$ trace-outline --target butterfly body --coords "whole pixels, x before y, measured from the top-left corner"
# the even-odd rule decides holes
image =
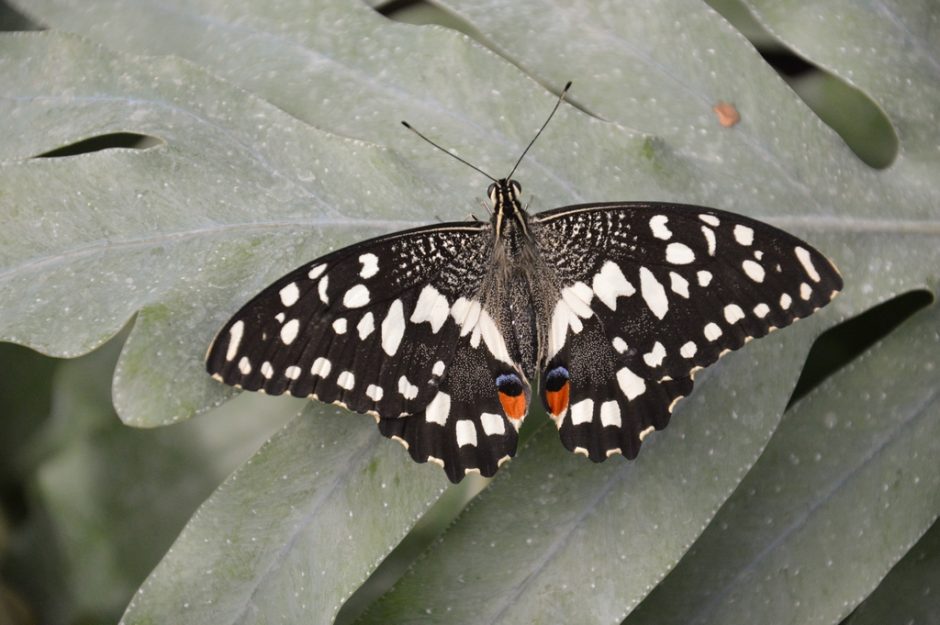
[[[632,202],[563,207],[529,216],[518,199],[522,188],[514,180],[496,180],[488,192],[494,213],[488,222],[448,223],[392,234],[348,247],[307,263],[275,282],[243,307],[221,330],[207,354],[207,370],[227,384],[274,394],[285,393],[339,403],[355,411],[375,415],[382,433],[403,443],[416,461],[441,463],[452,482],[473,471],[491,476],[515,451],[518,430],[530,406],[533,385],[567,448],[598,462],[618,453],[633,459],[649,432],[665,427],[677,401],[691,392],[693,372],[752,339],[807,315],[829,302],[842,285],[837,271],[824,256],[792,235],[743,216],[698,206]]]

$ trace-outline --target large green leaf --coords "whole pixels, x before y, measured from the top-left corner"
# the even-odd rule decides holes
[[[270,279],[332,247],[375,232],[468,213],[483,181],[402,132],[396,121],[405,117],[497,174],[509,165],[551,106],[551,98],[527,74],[555,86],[575,77],[574,101],[606,122],[566,106],[519,172],[537,210],[572,201],[645,198],[703,203],[761,217],[795,231],[833,256],[845,275],[847,292],[820,317],[749,347],[700,380],[698,390],[634,465],[616,460],[599,467],[563,454],[551,427],[542,427],[486,494],[376,612],[401,620],[514,622],[531,620],[612,622],[628,612],[672,568],[753,464],[776,427],[809,342],[824,323],[858,312],[895,293],[936,284],[938,187],[924,142],[906,144],[894,166],[882,172],[867,169],[784,85],[740,36],[708,8],[689,0],[576,8],[537,2],[468,3],[459,8],[486,38],[500,47],[513,65],[448,30],[395,25],[354,3],[319,1],[262,6],[243,0],[198,3],[37,0],[22,8],[54,28],[75,31],[123,52],[114,53],[56,33],[1,38],[0,78],[16,96],[1,99],[0,210],[14,219],[2,236],[2,289],[26,296],[3,301],[2,336],[65,356],[89,350],[141,309],[114,382],[120,416],[129,423],[155,425],[197,413],[228,396],[201,373],[202,350],[226,316]],[[330,621],[336,608],[436,496],[442,483],[432,469],[408,465],[405,454],[373,434],[371,423],[315,406],[211,498],[146,585],[125,618],[129,621],[217,622],[274,620],[283,614],[307,622]],[[160,138],[159,147],[39,161],[26,158],[89,136],[126,130]],[[905,123],[937,142],[928,107],[936,87],[916,80],[897,85],[903,98],[878,100],[893,120],[893,103],[907,101]],[[732,101],[743,116],[737,127],[721,128],[710,108],[720,100]],[[931,62],[887,50],[874,72]],[[130,55],[140,53],[178,55],[252,93],[242,91],[185,62]],[[402,481],[391,497],[361,497],[393,482]],[[416,578],[428,581],[420,596],[405,591]],[[329,582],[303,582],[321,571],[332,573]]]
[[[111,408],[110,379],[123,340],[115,339],[91,354],[57,364],[52,384],[51,410],[41,429],[16,449],[22,477],[28,477],[30,518],[16,522],[10,557],[4,570],[35,604],[37,622],[115,621],[137,588],[162,557],[195,509],[236,467],[253,454],[269,435],[298,411],[298,402],[285,399],[267,401],[247,394],[202,418],[152,432],[122,426]],[[48,570],[39,578],[42,565],[54,572],[54,582]]]
[[[940,603],[936,598],[936,584],[940,577],[940,522],[935,522],[933,526],[895,567],[875,592],[867,598],[847,620],[845,625],[877,625],[891,621],[907,623],[934,623],[940,621]]]
[[[910,320],[885,340],[789,410],[764,453],[682,562],[627,620],[627,624],[752,623],[756,620],[801,623],[813,621],[836,623],[852,611],[857,597],[864,597],[933,522],[940,511],[940,475],[936,470],[940,449],[940,371],[936,360],[940,349],[940,310],[934,305]]]

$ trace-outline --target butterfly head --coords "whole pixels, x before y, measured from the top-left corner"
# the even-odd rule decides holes
[[[487,193],[493,209],[492,220],[498,237],[504,230],[505,223],[516,223],[520,225],[524,233],[526,229],[526,216],[519,199],[522,190],[521,186],[517,181],[507,178],[503,178],[492,183],[489,187]]]
[[[502,210],[509,214],[512,206],[520,206],[518,198],[522,190],[521,186],[517,181],[505,178],[496,181],[491,184],[488,189],[487,194],[495,212]]]

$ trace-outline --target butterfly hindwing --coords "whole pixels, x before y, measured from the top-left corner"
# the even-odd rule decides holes
[[[676,402],[691,392],[692,382],[689,377],[662,380],[642,378],[631,369],[628,357],[614,349],[597,317],[588,317],[581,320],[580,330],[567,338],[565,345],[548,363],[542,373],[541,396],[547,411],[558,427],[562,442],[567,449],[599,462],[614,454],[621,454],[632,460],[638,454],[641,442],[651,431],[665,428]]]
[[[514,455],[518,438],[517,431],[527,412],[530,398],[530,388],[516,369],[494,359],[484,346],[472,347],[469,336],[457,346],[455,356],[435,396],[424,411],[404,417],[378,419],[382,435],[400,440],[416,462],[436,462],[442,466],[452,482],[459,482],[468,472],[478,472],[484,476],[492,476],[501,464]]]
[[[666,425],[675,400],[691,392],[693,373],[729,351],[809,314],[829,302],[843,284],[832,263],[805,242],[768,225],[741,216],[701,207],[667,204],[627,203],[568,207],[536,215],[533,231],[542,258],[555,272],[560,294],[550,319],[544,320],[546,341],[542,363],[542,400],[559,425],[564,445],[602,461],[614,448],[632,458],[649,427],[660,429]],[[549,388],[561,385],[562,371],[569,373],[566,402]]]

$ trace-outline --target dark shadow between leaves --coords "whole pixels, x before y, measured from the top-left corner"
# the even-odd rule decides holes
[[[128,149],[145,150],[165,143],[160,139],[152,136],[128,132],[118,132],[90,137],[37,155],[32,158],[55,158],[68,157],[111,149]]]
[[[45,30],[43,26],[33,21],[28,17],[16,9],[12,7],[4,0],[0,0],[0,32],[30,31]]]
[[[934,294],[926,290],[916,290],[905,293],[879,304],[859,315],[835,326],[822,333],[813,344],[799,379],[788,402],[787,409],[834,373],[848,364],[875,343],[885,337],[906,320],[920,310],[935,302]]]

